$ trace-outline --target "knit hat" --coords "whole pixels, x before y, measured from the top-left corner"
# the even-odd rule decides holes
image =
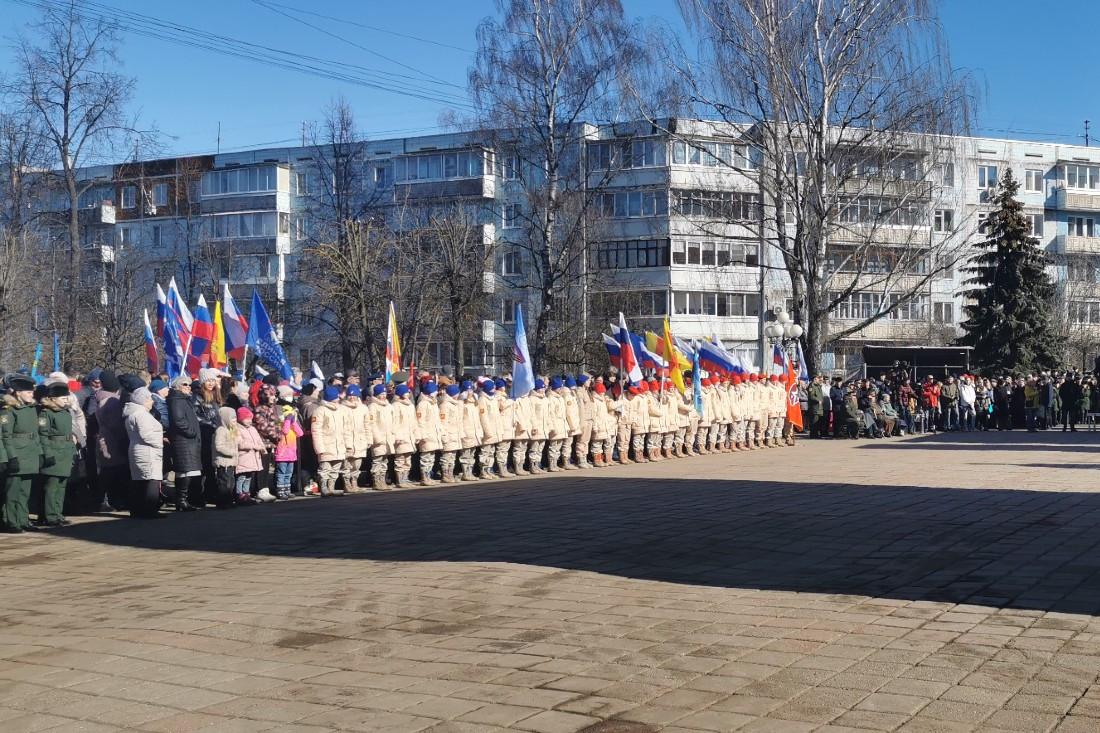
[[[331,386],[324,389],[323,395],[323,399],[328,402],[334,402],[338,400],[340,396],[339,389],[334,386]]]
[[[428,381],[423,384],[422,389],[422,393],[430,396],[436,394],[438,391],[438,387],[436,383],[432,381]]]
[[[152,400],[152,394],[147,388],[143,387],[133,391],[130,396],[130,402],[142,405]]]
[[[495,389],[495,383],[491,380],[485,380],[481,385],[483,391],[487,394],[492,394]]]
[[[204,368],[199,370],[199,382],[213,381],[217,381],[220,377],[222,373],[219,370],[210,368]]]
[[[68,384],[70,381],[69,377],[62,372],[58,371],[50,373],[45,380],[45,384],[50,385],[60,383]]]
[[[647,382],[643,380],[638,383],[637,387],[640,392],[645,393],[649,391],[649,386]]]
[[[739,385],[743,382],[742,381],[741,377],[738,375],[734,375],[732,378],[732,382],[735,386]]]
[[[376,397],[384,395],[386,391],[386,387],[381,384],[377,384],[372,389],[372,396]]]
[[[458,395],[461,391],[458,385],[450,384],[445,387],[445,391],[447,395],[454,397]]]
[[[581,373],[583,374],[578,375],[576,379],[577,383],[582,386],[588,382],[590,378],[590,375],[586,373]]]
[[[545,381],[540,378],[534,380],[534,390],[540,390],[545,389],[546,385]]]
[[[103,368],[96,367],[91,370],[86,378],[90,382],[99,380],[103,371]]]
[[[641,394],[642,390],[639,386],[634,386],[632,385],[628,387],[629,394],[637,395]],[[643,384],[645,383],[640,383]]]
[[[99,379],[102,389],[107,392],[118,392],[120,389],[120,384],[118,378],[113,370],[105,370],[100,373]]]
[[[567,376],[565,380],[565,386],[570,388],[574,388],[578,385],[576,379],[572,376]]]
[[[402,383],[398,385],[395,389],[394,393],[396,397],[401,398],[409,394],[410,393],[410,389],[407,384]]]
[[[287,402],[292,402],[294,399],[294,393],[293,389],[286,385],[279,385],[276,389],[277,398],[282,401]]]
[[[252,419],[254,414],[250,408],[244,407],[240,407],[236,412],[238,420],[242,422],[245,420]]]
[[[758,382],[758,375],[755,373],[753,373],[749,375],[749,381],[752,382]]]
[[[778,381],[778,376],[773,374],[768,377],[768,381],[772,383],[777,383]]]
[[[180,388],[182,386],[188,386],[192,384],[192,380],[189,376],[185,375],[181,375],[173,380],[171,383],[171,388],[176,389]]]
[[[168,384],[162,380],[158,379],[154,379],[151,383],[149,388],[151,392],[158,392],[166,388],[168,388]]]
[[[470,391],[474,389],[474,383],[468,380],[466,380],[461,383],[461,391]]]
[[[654,378],[650,378],[647,382],[647,386],[652,390],[658,388],[659,384],[658,380]]]
[[[357,385],[351,385],[346,389],[345,396],[348,397],[354,397],[361,398],[362,394],[361,388]]]
[[[557,390],[563,388],[563,383],[561,379],[557,377],[552,377],[550,384],[550,388],[553,390]]]
[[[606,393],[606,386],[602,383],[597,383],[592,390],[596,393],[602,395]]]

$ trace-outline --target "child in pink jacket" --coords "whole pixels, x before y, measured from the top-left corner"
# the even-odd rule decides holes
[[[267,451],[263,441],[253,424],[253,413],[248,407],[242,407],[237,410],[238,428],[238,450],[236,468],[236,504],[241,505],[248,505],[253,503],[250,491],[254,476],[263,469],[261,456]]]
[[[283,419],[281,431],[284,436],[277,445],[275,451],[275,484],[278,498],[290,498],[292,481],[295,465],[298,459],[298,440],[304,433],[294,408],[288,405],[284,405],[282,415]]]

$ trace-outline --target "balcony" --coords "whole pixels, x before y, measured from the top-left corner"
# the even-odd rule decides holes
[[[1053,207],[1058,209],[1078,211],[1100,212],[1100,193],[1089,193],[1060,187],[1056,187],[1053,192]]]
[[[1054,238],[1054,252],[1058,254],[1074,254],[1095,255],[1100,254],[1100,237],[1089,237],[1060,234]]]
[[[394,201],[399,204],[409,201],[464,199],[474,198],[493,199],[496,195],[496,182],[494,177],[489,174],[475,177],[441,180],[411,181],[399,181],[394,184]]]
[[[116,209],[112,204],[106,203],[102,203],[91,207],[83,208],[78,211],[78,219],[81,224],[87,226],[115,225],[116,221]]]

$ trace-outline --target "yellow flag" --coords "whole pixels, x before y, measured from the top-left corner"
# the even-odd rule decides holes
[[[223,369],[227,364],[227,359],[225,341],[225,334],[221,304],[220,302],[216,302],[213,325],[214,329],[213,338],[210,345],[210,351],[211,367],[218,369]]]
[[[683,377],[683,370],[691,367],[684,354],[676,348],[671,332],[667,315],[664,320],[664,334],[663,345],[664,357],[669,365],[670,379],[682,395],[685,391],[685,385]]]

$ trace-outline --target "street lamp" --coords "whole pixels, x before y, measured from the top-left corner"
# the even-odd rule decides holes
[[[787,356],[789,360],[794,358],[798,341],[805,331],[802,326],[793,322],[783,306],[776,306],[772,309],[775,315],[774,319],[765,326],[764,333],[772,347],[779,346]]]

